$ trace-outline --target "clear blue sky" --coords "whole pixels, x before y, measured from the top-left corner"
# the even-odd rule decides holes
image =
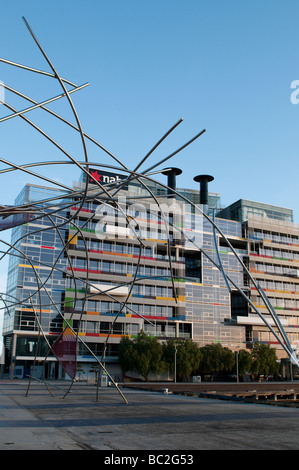
[[[184,121],[155,152],[143,169],[168,155],[204,128],[208,131],[187,149],[170,162],[184,170],[177,183],[182,187],[198,188],[192,177],[201,173],[212,174],[215,178],[209,190],[221,193],[223,206],[242,198],[288,207],[294,210],[295,222],[299,224],[298,180],[299,106],[291,103],[291,83],[299,78],[299,4],[298,0],[253,0],[249,2],[234,0],[125,0],[56,1],[13,0],[1,3],[0,57],[45,70],[49,68],[29,34],[21,18],[25,17],[60,75],[78,84],[89,82],[90,86],[72,96],[84,131],[96,139],[132,169],[169,128],[183,116]],[[64,156],[18,117],[0,124],[1,157],[10,161],[20,163],[58,159],[65,160]],[[52,80],[0,63],[0,80],[40,101],[61,93],[59,85]],[[64,126],[44,117],[39,110],[27,116],[39,124],[77,159],[83,159],[81,141]],[[26,181],[38,182],[19,173],[16,177],[1,176],[1,203],[12,203]],[[65,169],[47,169],[46,174],[70,185],[79,173]],[[92,146],[88,146],[90,161],[113,163],[105,154]],[[55,103],[51,108],[72,119],[67,104]],[[6,92],[5,100],[20,109],[26,107],[25,101],[16,101]],[[9,112],[0,104],[0,116]]]
[[[98,140],[132,169],[162,135],[182,116],[184,121],[151,157],[148,164],[159,161],[204,128],[208,131],[186,150],[174,157],[171,163],[184,169],[178,181],[179,186],[198,188],[192,177],[203,172],[216,177],[209,190],[221,193],[223,206],[242,198],[294,208],[295,222],[299,223],[298,186],[299,105],[291,104],[291,82],[299,79],[298,28],[299,4],[298,0],[252,0],[248,2],[233,0],[162,0],[142,1],[131,0],[51,1],[12,1],[1,4],[1,28],[0,33],[1,57],[45,70],[49,69],[20,17],[25,16],[60,75],[78,84],[89,82],[90,86],[72,96],[84,131]],[[19,163],[65,158],[19,118],[0,124],[2,158]],[[0,63],[0,80],[28,94],[39,101],[60,93],[60,87],[52,80]],[[72,138],[63,125],[48,121],[46,131],[79,159],[84,157],[78,136]],[[90,146],[89,159],[105,163],[112,162],[103,153]],[[9,185],[9,192],[2,193],[1,202],[8,202],[9,194],[13,199],[20,188]],[[59,103],[51,107],[70,117],[68,108]],[[65,182],[68,173],[70,184],[77,175],[60,171],[59,177]],[[27,116],[39,124],[40,114],[36,111]],[[3,178],[3,188],[7,188],[9,178]],[[2,105],[1,116],[9,113]],[[25,102],[19,102],[18,109],[25,107]],[[24,183],[24,174],[16,184]],[[7,101],[13,98],[6,93]],[[50,176],[57,176],[57,170]]]

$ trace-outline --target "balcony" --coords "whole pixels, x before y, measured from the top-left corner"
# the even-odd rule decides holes
[[[128,286],[124,286],[120,285],[121,286],[109,284],[111,285],[99,284],[91,284],[89,288],[89,293],[94,294],[99,294],[92,297],[95,301],[99,297],[106,294],[107,293],[112,296],[116,296],[125,297],[129,294],[129,290]]]

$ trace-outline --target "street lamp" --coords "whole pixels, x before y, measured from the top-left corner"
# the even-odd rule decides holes
[[[174,360],[175,358],[174,364],[175,368],[174,366],[175,372],[174,370],[175,374],[175,384],[176,382],[176,361],[177,349],[175,345],[175,356]]]
[[[236,356],[236,370],[237,380],[237,384],[239,381],[239,374],[238,359],[238,355],[239,351],[238,350],[235,352]]]

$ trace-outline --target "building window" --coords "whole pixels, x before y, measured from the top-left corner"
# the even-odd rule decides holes
[[[189,254],[186,253],[185,260],[185,275],[188,279],[188,277],[195,278],[201,282],[202,282],[202,264],[201,253],[199,252],[193,252]]]

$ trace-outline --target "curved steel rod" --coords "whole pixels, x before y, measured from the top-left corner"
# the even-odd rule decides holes
[[[56,96],[43,101],[44,102],[37,103],[30,107],[24,109],[20,111],[16,111],[12,114],[6,116],[2,118],[0,118],[0,123],[6,121],[10,119],[24,114],[31,111],[39,108],[44,107],[45,104],[48,104],[60,99],[66,96],[66,95],[67,94],[63,93],[61,94]],[[70,94],[83,88],[90,84],[87,83],[85,84],[80,86],[76,88],[69,91],[69,95]],[[5,89],[9,88],[4,85]],[[1,103],[4,104],[6,103]]]
[[[133,171],[134,174],[139,168],[147,159],[154,151],[166,138],[183,120],[183,118],[182,118],[174,124],[162,137],[152,148],[138,164]]]
[[[56,79],[57,78],[55,74],[52,74],[48,72],[40,70],[27,66],[2,58],[0,58],[0,62],[2,62],[11,65],[28,70],[29,71],[44,75],[48,76]],[[77,87],[77,85],[73,83],[66,79],[62,78],[61,78],[63,82],[70,85],[74,87]]]

